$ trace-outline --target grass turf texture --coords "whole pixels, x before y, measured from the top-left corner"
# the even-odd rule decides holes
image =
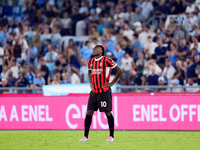
[[[78,142],[83,136],[83,131],[56,131],[52,130],[52,131],[46,130],[48,131],[40,130],[42,131],[34,130],[30,131],[24,130],[18,131],[12,130],[14,131],[0,131],[0,150],[61,150],[105,150],[133,150],[131,149],[140,150],[200,150],[200,132],[185,131],[115,131],[115,142],[106,142],[108,135],[109,131],[90,131],[89,142]]]

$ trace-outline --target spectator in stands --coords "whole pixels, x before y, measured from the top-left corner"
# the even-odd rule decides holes
[[[170,44],[170,51],[167,51],[166,54],[168,57],[168,58],[171,62],[173,66],[176,66],[177,57],[176,53],[177,49],[177,44],[173,42]]]
[[[31,86],[32,87],[43,87],[41,86],[45,85],[45,80],[42,76],[41,72],[39,71],[37,71],[36,74],[36,78],[34,78],[33,83]]]
[[[124,12],[122,12],[122,10],[121,6],[117,5],[115,11],[114,17],[112,18],[116,21],[115,22],[119,21],[119,20],[124,18]]]
[[[42,44],[40,38],[42,31],[42,26],[38,26],[38,30],[37,28],[36,33],[32,38],[32,44],[36,49],[37,47],[38,53],[40,56],[42,53],[42,46],[41,48]],[[31,43],[30,41],[29,44]]]
[[[141,71],[144,67],[147,61],[146,61],[144,52],[140,52],[142,53],[139,53],[139,56],[137,62],[136,60],[137,71]]]
[[[155,53],[157,56],[157,60],[158,60],[157,64],[162,68],[164,68],[165,62],[165,58],[167,57],[166,53],[167,51],[166,47],[163,47],[163,44],[161,39],[160,39],[158,40],[157,41],[158,47],[156,47],[155,52]]]
[[[191,0],[187,0],[185,3],[187,7],[186,8],[185,13],[188,14],[189,14],[195,11],[195,4],[193,4]]]
[[[14,77],[13,78],[13,73],[14,72],[10,71],[8,73],[8,78],[7,79],[9,88],[10,87],[14,87],[15,86],[15,82],[18,80]]]
[[[194,56],[194,62],[196,65],[200,65],[200,53],[198,52],[196,52]]]
[[[48,48],[49,52],[46,53],[45,58],[45,65],[48,67],[50,78],[53,79],[54,72],[54,68],[55,62],[58,57],[58,55],[56,51],[55,53],[53,46],[51,45],[50,44]]]
[[[165,79],[166,81],[170,81],[171,80],[173,76],[176,71],[173,65],[172,64],[171,60],[170,59],[166,59],[166,63],[164,64],[166,64],[163,71],[162,75]]]
[[[73,66],[70,70],[71,83],[73,84],[77,84],[82,82],[81,81],[78,75],[78,72],[77,71]]]
[[[9,86],[6,78],[2,78],[1,81],[0,87],[4,88],[8,88]],[[3,94],[9,93],[9,90],[5,89],[7,90],[0,90],[0,93]]]
[[[77,57],[74,53],[74,52],[72,48],[68,48],[67,51],[68,56],[67,57],[67,64],[68,64],[72,67],[79,67],[79,65]]]
[[[115,50],[113,54],[113,56],[117,59],[117,63],[120,67],[121,65],[121,61],[124,56],[125,52],[126,51],[122,50],[119,44],[116,44],[115,46]]]
[[[117,44],[120,44],[123,39],[124,29],[125,28],[119,28],[119,30],[116,35]]]
[[[194,83],[194,82],[193,78],[189,78],[187,79],[188,83],[186,85],[186,92],[199,92],[200,89],[197,83]]]
[[[2,72],[3,68],[3,62],[4,54],[4,50],[1,46],[0,48],[0,74]]]
[[[76,55],[79,61],[80,58],[80,53],[78,48],[76,44],[75,44],[73,39],[69,39],[68,46],[67,45],[66,49],[71,48],[73,49],[75,55]]]
[[[141,12],[140,7],[136,7],[135,10],[136,11],[132,14],[131,19],[131,24],[132,24],[138,21],[140,22],[144,22],[145,19],[144,16],[140,14],[140,10]]]
[[[185,76],[185,72],[183,68],[182,69],[181,61],[179,60],[177,61],[176,62],[176,70],[172,78],[173,79],[178,79],[180,83],[180,85],[184,85]]]
[[[159,6],[156,6],[154,10],[154,14],[157,16],[162,16],[162,20],[165,20],[167,13],[168,15],[169,10],[168,6],[167,6],[165,1],[163,0],[161,0],[158,5]]]
[[[60,84],[65,84],[70,83],[69,80],[68,73],[62,73],[62,83]]]
[[[186,35],[185,34],[183,31],[182,29],[181,31],[181,25],[176,25],[174,30],[173,33],[173,38],[177,40],[179,45],[181,39],[184,39]]]
[[[5,45],[8,40],[8,33],[7,26],[3,26],[2,28],[3,28],[0,32],[0,43],[1,47],[4,47]]]
[[[160,86],[166,85],[167,82],[166,81],[164,77],[163,76],[159,76],[158,79],[158,85],[162,85]]]
[[[75,35],[76,29],[76,23],[83,18],[82,17],[78,12],[79,12],[79,8],[77,6],[73,6],[72,9],[71,17],[72,23],[72,35]]]
[[[194,43],[191,43],[190,48],[191,51],[193,48],[196,48],[199,53],[200,51],[200,43],[198,42],[198,38],[196,36],[192,36],[192,42]]]
[[[189,52],[189,48],[188,47],[185,39],[181,39],[181,43],[176,53],[176,54],[179,58],[182,57],[186,58]]]
[[[147,21],[148,20],[150,16],[151,15],[154,8],[152,2],[150,0],[146,0],[144,1],[143,1],[140,7],[141,7],[141,13],[144,17]]]
[[[138,37],[140,42],[144,45],[148,42],[148,36],[150,36],[154,37],[155,33],[154,33],[150,31],[150,27],[151,26],[147,25],[144,27],[144,31],[140,33]]]
[[[68,73],[69,71],[68,67],[66,63],[63,63],[62,66],[60,73],[63,74],[64,73]]]
[[[54,68],[55,72],[57,71],[60,72],[60,67],[61,69],[62,64],[66,64],[66,61],[64,57],[62,52],[59,52],[59,56],[56,60]]]
[[[40,65],[39,71],[40,71],[42,76],[45,80],[45,84],[49,84],[48,83],[49,69],[48,68],[45,64],[45,61],[43,57],[41,57],[39,61]]]
[[[165,34],[163,34],[162,37],[163,47],[166,47],[168,51],[169,49],[170,51],[170,45],[172,42],[172,40]],[[175,41],[174,40],[174,42],[175,42]]]
[[[61,76],[59,72],[58,71],[55,75],[54,73],[53,80],[52,82],[50,81],[49,80],[50,84],[54,84],[53,85],[57,84],[61,84]]]
[[[12,71],[14,77],[17,78],[19,77],[19,73],[18,75],[20,66],[17,62],[16,59],[12,58],[11,61],[9,70]]]
[[[155,36],[153,38],[153,42],[157,42],[157,40],[162,38],[162,34],[164,33],[162,33],[160,28],[157,28],[155,31]]]
[[[136,33],[139,33],[135,31],[137,30],[137,29],[141,27],[142,29],[142,25],[141,22],[137,21],[138,22],[133,23],[133,28]]]
[[[61,45],[61,41],[60,28],[59,30],[58,26],[53,26],[51,36],[51,44],[54,48],[58,48],[60,51]]]
[[[34,72],[33,71],[34,68],[30,69],[30,66],[28,64],[24,64],[23,68],[25,72],[25,77],[28,81],[30,85],[33,84],[33,81],[36,76]]]
[[[88,19],[86,16],[83,20],[79,20],[76,24],[76,30],[75,35],[79,37],[82,36],[86,36],[88,31],[87,32],[88,26],[88,22],[89,24]]]
[[[121,61],[121,69],[123,70],[122,77],[123,81],[122,81],[124,85],[126,85],[130,84],[130,75],[129,71],[132,69],[134,61],[132,57],[127,53],[125,53],[124,56]]]
[[[27,60],[29,67],[33,68],[36,67],[37,67],[38,63],[38,56],[37,58],[38,54],[38,50],[33,44],[33,42],[31,42],[30,41],[29,46],[27,53]]]
[[[85,44],[86,45],[82,48],[80,50],[81,57],[87,61],[91,58],[93,49],[91,46],[90,42],[88,41],[86,41]]]
[[[16,34],[18,29],[17,26],[14,21],[13,18],[9,18],[8,21],[8,28],[7,28],[9,33],[14,32],[16,32]]]
[[[99,33],[97,31],[97,27],[94,25],[93,24],[89,30],[89,38],[90,40],[94,38],[98,38],[99,37]]]
[[[200,66],[197,66],[195,69],[195,73],[198,75],[197,78],[197,84],[200,85]]]
[[[80,71],[79,75],[80,73],[80,78],[82,83],[89,83],[88,73],[88,69],[87,62],[85,59],[81,59],[81,64]]]
[[[98,40],[97,38],[92,38],[91,41],[91,46],[93,49],[96,45],[100,45],[101,44]]]
[[[97,28],[97,32],[101,35],[103,35],[104,31],[103,33],[103,29],[108,27],[108,26],[107,22],[106,24],[103,17],[100,17],[100,22]]]
[[[193,36],[198,37],[198,41],[200,42],[200,33],[199,26],[196,26],[195,24],[194,29],[191,33],[190,31],[190,36]]]
[[[108,46],[107,47],[107,51],[112,53],[113,55],[115,47],[115,46],[117,43],[116,39],[113,35],[113,30],[110,28],[105,28],[103,31],[104,37],[105,35],[105,40]]]
[[[4,17],[4,14],[1,14],[0,17],[0,27],[6,26],[8,24],[8,20]]]
[[[12,44],[14,37],[13,38],[13,33],[9,33],[7,42],[5,38],[4,40],[5,46],[4,47],[5,51],[7,51],[11,52],[12,48]]]
[[[48,48],[50,44],[51,46],[51,41],[52,40],[48,39],[46,41],[45,39],[44,46],[42,52],[42,56],[46,56],[44,55],[48,52]]]
[[[140,42],[138,38],[138,34],[136,32],[133,36],[134,38],[134,42],[132,47],[133,51],[131,56],[132,56],[135,61],[138,59],[139,53],[141,53],[143,50],[143,46],[141,42]]]
[[[46,40],[50,40],[51,36],[50,32],[49,31],[49,27],[47,26],[43,26],[43,32],[40,37],[40,38],[42,45],[42,50],[44,51],[45,42]]]
[[[181,87],[180,88],[179,80],[178,79],[174,79],[170,81],[171,87],[172,85],[171,92],[177,92],[175,93],[182,92],[185,90]]]
[[[68,12],[64,12],[63,15],[63,19],[62,17],[61,21],[63,28],[61,31],[61,35],[63,36],[68,35],[70,35],[71,31],[71,27],[72,21],[70,17],[69,16]]]
[[[3,70],[0,75],[1,75],[2,78],[6,78],[7,80],[9,71],[8,68],[8,67],[9,66],[5,65],[3,66]]]
[[[149,42],[145,43],[143,52],[144,50],[145,53],[147,58],[151,58],[153,56],[151,55],[155,53],[155,48],[159,45],[155,42],[153,42],[153,38],[150,34],[148,37],[148,41]]]
[[[155,74],[159,75],[160,76],[162,72],[162,69],[158,66],[156,58],[155,59],[153,55],[153,58],[147,61],[144,67],[145,67],[145,69],[143,73],[145,75],[149,75],[153,73],[151,72],[153,67],[155,70]]]
[[[131,44],[133,40],[133,36],[134,32],[127,23],[126,25],[125,23],[124,28],[123,36],[127,37],[129,40],[130,42],[131,40]]]
[[[147,77],[146,84],[147,85],[158,85],[158,77],[160,77],[156,74],[155,73],[156,69],[155,71],[155,68],[152,68],[151,70],[151,74]]]
[[[19,73],[19,77],[15,83],[15,87],[29,87],[29,83],[27,79],[25,77],[25,71],[24,70],[20,70]]]
[[[23,49],[23,44],[21,39],[20,41],[20,36],[17,36],[13,42],[12,45],[14,47],[12,47],[15,59],[18,61],[16,62],[20,62],[21,58],[22,51]]]
[[[191,56],[188,56],[186,60],[188,66],[187,69],[187,80],[189,78],[193,78],[193,81],[196,81],[197,79],[197,74],[195,73],[196,63],[195,65]]]

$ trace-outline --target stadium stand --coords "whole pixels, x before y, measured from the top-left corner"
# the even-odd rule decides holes
[[[122,65],[124,74],[118,82],[121,91],[126,92],[137,91],[141,92],[145,91],[152,92],[152,89],[158,92],[166,91],[175,92],[198,92],[200,83],[200,16],[198,0],[160,0],[147,0],[143,1],[137,0],[99,0],[95,1],[85,0],[16,0],[9,0],[7,1],[1,1],[0,10],[1,14],[0,19],[0,90],[9,89],[10,93],[16,93],[15,87],[30,87],[29,92],[41,92],[42,85],[63,84],[73,84],[70,74],[70,69],[73,68],[80,79],[81,83],[85,83],[84,76],[87,75],[80,71],[82,57],[80,49],[89,50],[85,45],[88,41],[91,49],[97,44],[101,44],[105,47],[106,55]],[[19,84],[11,84],[11,78]],[[30,69],[26,69],[28,64]],[[153,85],[153,89],[148,87]],[[65,74],[65,82],[63,77]],[[31,89],[37,88],[35,91]],[[21,82],[16,81],[21,80]]]

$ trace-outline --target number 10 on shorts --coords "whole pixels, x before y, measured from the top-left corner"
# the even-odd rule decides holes
[[[107,105],[106,101],[101,101],[101,107],[106,107]]]

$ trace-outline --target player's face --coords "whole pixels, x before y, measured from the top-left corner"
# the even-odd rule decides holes
[[[102,54],[102,49],[98,47],[97,48],[93,48],[93,56],[98,56]]]

